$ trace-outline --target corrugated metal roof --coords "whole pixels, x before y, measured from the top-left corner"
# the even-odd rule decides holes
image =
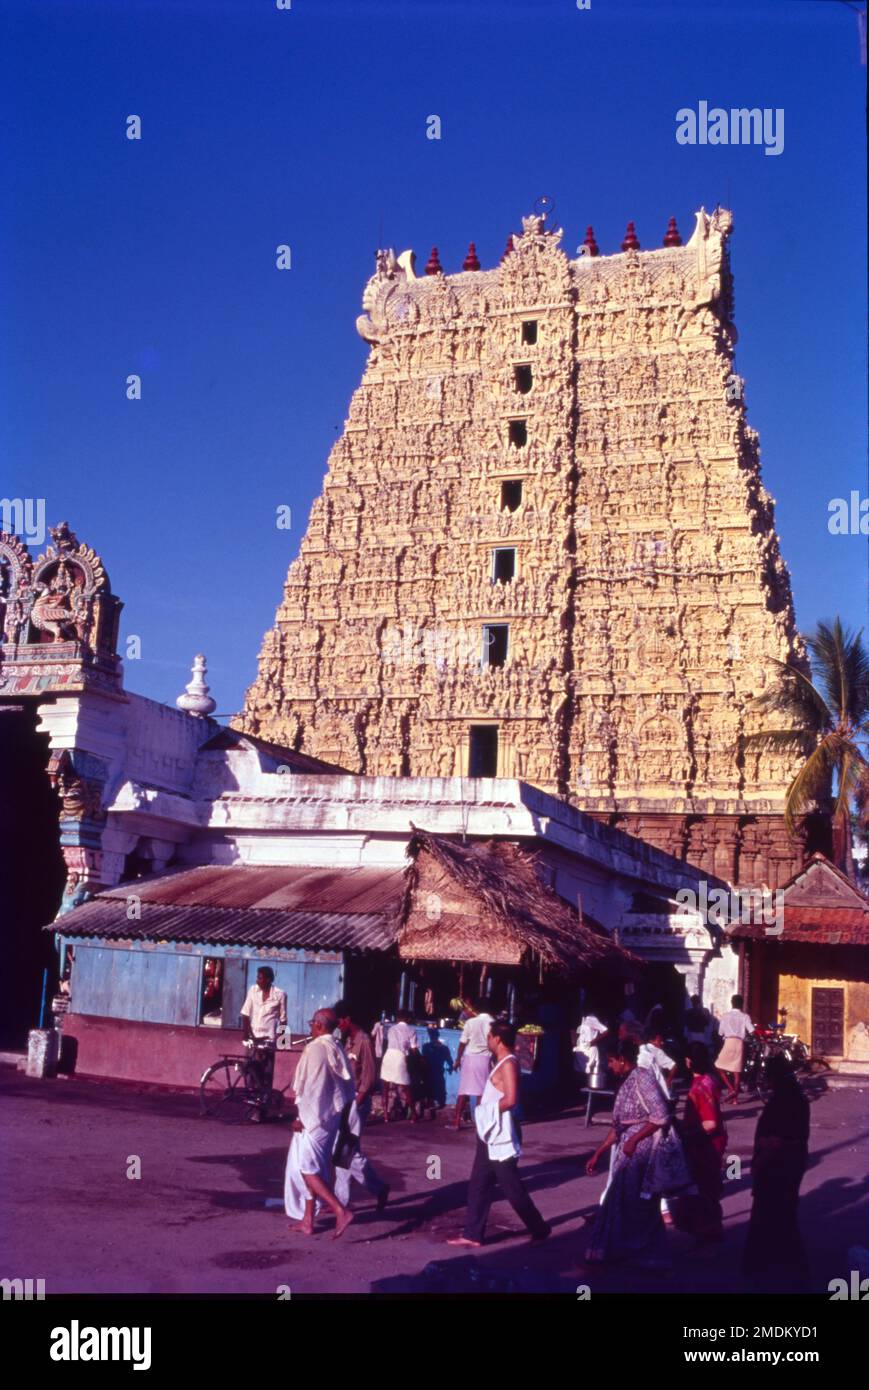
[[[368,867],[316,868],[305,866],[217,866],[209,865],[118,885],[98,897],[125,897],[134,892],[145,903],[182,907],[209,906],[224,908],[295,909],[318,913],[376,912],[393,909],[402,894],[403,866],[390,869]]]
[[[395,938],[395,928],[385,914],[324,914],[293,911],[206,907],[176,908],[142,903],[141,918],[131,920],[127,917],[126,904],[117,898],[96,898],[47,927],[65,936],[123,940],[159,940],[220,945],[242,945],[308,949],[384,950],[391,946]]]
[[[320,869],[296,866],[206,866],[146,880],[136,880],[107,890],[53,923],[49,929],[66,935],[107,939],[154,940],[313,949],[385,950],[393,944],[403,884],[403,869],[352,868]],[[130,920],[126,907],[131,894],[139,898],[141,915]]]

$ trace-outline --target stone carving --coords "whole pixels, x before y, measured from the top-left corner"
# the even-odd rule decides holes
[[[92,632],[95,596],[105,581],[105,574],[96,552],[80,544],[65,521],[50,530],[54,543],[36,563],[32,582],[35,595],[30,614],[31,626],[52,641],[76,640],[85,644]]]
[[[32,562],[26,547],[17,536],[0,531],[0,642],[13,644],[20,640],[32,605]]]
[[[755,866],[777,855],[783,872],[800,864],[781,827],[780,810],[794,767],[783,755],[740,754],[751,699],[775,673],[774,661],[803,658],[769,498],[760,481],[758,439],[746,421],[744,393],[725,395],[734,374],[733,294],[727,251],[731,214],[700,210],[687,245],[570,260],[542,217],[525,218],[502,263],[495,269],[415,277],[412,253],[379,252],[357,325],[371,351],[288,584],[238,727],[371,774],[466,775],[470,729],[478,720],[499,722],[499,771],[526,778],[602,817],[629,816],[634,831],[679,853],[707,859],[726,844],[734,879],[741,845]],[[495,624],[509,628],[505,666],[483,665],[484,630]],[[778,817],[760,852],[738,825],[760,813]],[[496,550],[513,550],[513,578],[495,581]],[[690,830],[699,815],[715,834]]]
[[[2,625],[2,650],[0,654],[0,693],[31,693],[60,687],[67,691],[87,685],[98,688],[118,688],[120,681],[120,665],[116,652],[121,603],[111,592],[108,576],[96,551],[80,542],[65,521],[50,529],[53,544],[32,562],[24,546],[14,537],[0,536],[0,621]]]
[[[70,871],[64,887],[60,907],[56,915],[58,919],[89,900],[92,895],[92,890],[85,880],[83,875],[77,871]]]
[[[85,777],[76,770],[69,750],[52,753],[46,773],[61,797],[61,820],[84,820],[97,821],[105,819],[105,812],[102,807],[103,784],[94,779]]]

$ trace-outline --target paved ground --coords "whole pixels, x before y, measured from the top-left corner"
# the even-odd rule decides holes
[[[605,1117],[589,1131],[576,1111],[525,1126],[523,1169],[529,1188],[556,1230],[545,1247],[529,1248],[508,1205],[494,1206],[490,1245],[471,1259],[444,1245],[445,1238],[460,1228],[472,1151],[471,1130],[456,1134],[441,1121],[368,1129],[366,1148],[393,1187],[394,1200],[380,1217],[363,1193],[355,1198],[359,1216],[343,1239],[335,1243],[327,1231],[310,1240],[290,1233],[281,1207],[265,1203],[280,1197],[289,1130],[286,1124],[232,1127],[199,1118],[194,1098],[128,1086],[78,1080],[32,1081],[4,1065],[0,1069],[0,1189],[3,1193],[2,1277],[45,1278],[47,1292],[195,1292],[273,1293],[282,1284],[298,1293],[481,1289],[563,1292],[590,1281],[594,1291],[743,1291],[738,1266],[750,1206],[749,1173],[725,1186],[726,1244],[712,1263],[696,1260],[684,1236],[671,1235],[676,1271],[669,1277],[596,1272],[593,1282],[574,1272],[585,1243],[584,1220],[593,1214],[604,1178],[584,1176],[585,1159],[604,1132]],[[817,1291],[824,1292],[830,1278],[849,1275],[848,1247],[869,1242],[869,1089],[824,1090],[821,1082],[812,1097],[812,1163],[803,1185],[802,1218]],[[759,1106],[752,1102],[729,1114],[730,1152],[748,1158]],[[126,1177],[131,1155],[141,1158],[141,1179]]]

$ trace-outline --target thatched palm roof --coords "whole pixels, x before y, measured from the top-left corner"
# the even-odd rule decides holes
[[[400,915],[398,940],[399,954],[407,958],[519,963],[530,958],[559,973],[573,974],[594,969],[625,976],[633,974],[640,962],[598,929],[540,880],[537,856],[509,842],[492,840],[462,844],[415,828],[408,846],[409,863]],[[472,912],[420,911],[416,893],[420,885],[420,855],[427,855],[457,888],[480,905]]]

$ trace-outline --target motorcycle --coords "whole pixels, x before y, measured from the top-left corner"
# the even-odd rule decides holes
[[[783,1007],[779,1012],[779,1020],[765,1027],[760,1026],[746,1040],[746,1050],[743,1080],[748,1089],[765,1093],[769,1088],[767,1082],[767,1071],[771,1057],[782,1054],[797,1073],[811,1072],[813,1060],[806,1044],[794,1033],[787,1032],[787,1009]]]

